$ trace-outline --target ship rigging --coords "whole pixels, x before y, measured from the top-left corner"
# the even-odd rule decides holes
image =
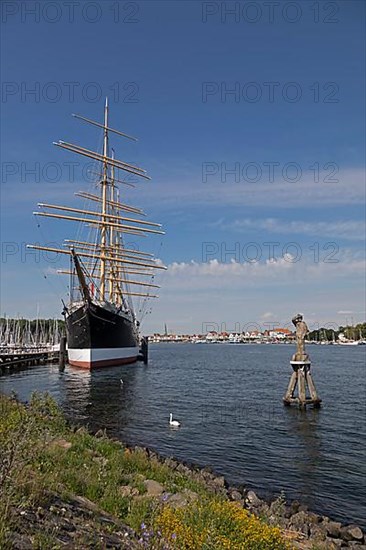
[[[70,267],[58,270],[59,275],[70,275],[70,299],[63,311],[66,323],[69,361],[72,365],[87,368],[133,363],[137,360],[139,345],[139,323],[136,318],[132,297],[157,298],[156,291],[159,287],[154,281],[156,270],[166,270],[165,266],[150,253],[139,250],[125,243],[126,234],[141,237],[164,234],[160,224],[143,219],[147,216],[141,209],[121,201],[119,185],[135,186],[115,175],[118,170],[145,180],[151,180],[145,169],[115,158],[114,150],[110,148],[109,139],[111,133],[133,141],[138,139],[109,126],[109,107],[106,99],[104,111],[104,122],[100,123],[80,115],[72,115],[80,120],[103,130],[103,149],[101,153],[64,141],[53,142],[57,147],[93,160],[97,163],[98,185],[99,194],[79,190],[75,195],[91,206],[83,208],[45,203],[38,203],[39,211],[33,212],[36,216],[79,223],[78,237],[65,239],[62,248],[49,247],[34,244],[27,247],[70,256]]]

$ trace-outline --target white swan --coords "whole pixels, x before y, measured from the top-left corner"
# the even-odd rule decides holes
[[[181,423],[176,420],[173,420],[173,416],[171,412],[170,414],[170,418],[169,422],[170,426],[176,427],[180,427]]]

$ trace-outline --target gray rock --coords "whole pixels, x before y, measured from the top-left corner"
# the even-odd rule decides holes
[[[174,459],[170,458],[166,458],[164,462],[164,464],[170,468],[171,469],[175,470],[177,468],[178,464]]]
[[[168,495],[165,501],[167,503],[174,508],[179,508],[187,505],[188,502],[186,497],[181,493],[176,493]]]
[[[325,539],[326,543],[326,546],[327,550],[335,550],[342,547],[344,543],[345,542],[341,539],[327,538]]]
[[[351,525],[341,528],[341,536],[344,540],[349,541],[355,540],[358,541],[363,542],[364,539],[364,535],[361,529],[356,525],[352,525]]]
[[[164,486],[158,482],[154,480],[150,480],[148,479],[144,481],[144,484],[146,488],[146,492],[147,496],[158,496],[162,494],[165,490]]]
[[[237,490],[233,488],[231,490],[230,488],[228,494],[230,499],[233,501],[239,501],[239,502],[243,501],[243,498],[241,493]]]
[[[179,464],[176,469],[177,469],[178,472],[185,475],[189,475],[191,474],[191,470],[186,466],[182,464]]]
[[[290,521],[290,525],[296,530],[302,533],[306,536],[309,536],[310,532],[310,530],[308,522],[308,514],[304,511],[300,511],[292,516],[291,515]]]
[[[327,532],[324,526],[320,524],[313,524],[310,528],[310,535],[312,539],[319,541],[325,541]]]
[[[146,447],[136,446],[133,448],[134,452],[140,453],[146,455],[148,455],[148,451]]]
[[[340,536],[342,526],[340,522],[330,521],[325,523],[324,522],[324,526],[327,532],[327,533],[330,537],[339,538]]]
[[[219,487],[225,487],[225,480],[224,476],[215,476],[213,480],[215,485]]]
[[[307,512],[308,522],[312,524],[316,524],[320,523],[321,519],[319,515],[309,511]]]
[[[286,529],[287,525],[286,519],[270,513],[270,509],[266,504],[266,508],[265,505],[263,508],[263,506],[258,509],[258,515],[260,515],[260,517],[266,518],[266,522],[267,520],[270,525],[281,527]],[[257,514],[257,509],[256,512]]]
[[[294,512],[291,513],[291,509],[290,506],[284,505],[283,510],[283,518],[288,519],[292,516]]]
[[[280,517],[285,517],[286,513],[286,506],[284,502],[277,499],[271,503],[269,507],[270,512],[273,516]]]
[[[211,467],[209,466],[205,466],[205,467],[201,469],[201,472],[204,477],[213,477],[214,475]]]
[[[145,447],[145,452],[151,460],[153,460],[159,462],[160,460],[160,458],[158,454],[153,451],[149,450],[146,448]]]
[[[254,507],[257,507],[261,505],[262,503],[261,499],[259,499],[259,498],[254,491],[249,491],[247,494],[246,498],[246,502],[250,505]]]
[[[299,510],[300,503],[297,501],[293,501],[289,506],[289,517],[297,513]]]
[[[167,503],[174,508],[179,508],[185,506],[189,503],[197,499],[198,497],[197,493],[194,492],[187,489],[184,489],[182,492],[168,495],[164,500]]]

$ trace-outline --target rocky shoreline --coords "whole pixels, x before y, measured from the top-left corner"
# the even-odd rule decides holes
[[[329,550],[341,548],[366,549],[365,534],[359,526],[342,524],[322,515],[314,513],[298,502],[286,503],[283,495],[272,501],[262,500],[252,489],[229,485],[225,479],[207,467],[202,468],[170,457],[165,457],[150,449],[138,446],[129,446],[99,430],[93,434],[82,427],[70,427],[55,402],[49,396],[35,395],[27,406],[0,394],[0,548],[5,550],[110,548],[127,549],[147,548],[153,550],[197,550],[203,548],[238,550]]]
[[[208,468],[201,468],[186,464],[171,458],[165,458],[155,452],[143,447],[125,447],[132,452],[145,455],[149,460],[157,461],[173,470],[204,484],[212,492],[238,504],[252,513],[274,526],[279,526],[290,546],[300,550],[351,548],[366,549],[365,534],[356,524],[344,525],[329,518],[309,511],[307,507],[295,501],[289,505],[281,498],[268,502],[258,497],[254,491],[239,487],[229,485],[223,476],[218,476]],[[54,493],[49,492],[44,504],[36,509],[23,509],[20,513],[20,528],[11,534],[11,548],[18,550],[29,550],[34,548],[33,539],[29,534],[37,524],[37,530],[52,531],[62,547],[69,548],[95,547],[132,550],[140,548],[157,548],[131,528],[101,509],[86,497],[75,496],[66,498]],[[197,498],[197,494],[186,489],[178,493],[170,494],[161,483],[147,479],[143,480],[149,497],[164,501],[177,509]],[[122,494],[138,498],[138,491],[131,486],[127,485],[120,488]],[[67,441],[58,441],[58,445],[67,447]],[[96,437],[105,437],[104,433],[97,432]],[[81,536],[83,545],[77,544]]]
[[[360,550],[366,550],[366,534],[357,524],[343,524],[323,515],[310,511],[307,506],[295,500],[288,505],[282,497],[270,501],[262,499],[253,491],[241,486],[229,485],[224,476],[218,475],[208,467],[201,468],[197,466],[177,460],[171,457],[167,458],[145,447],[134,446],[129,449],[143,453],[150,459],[156,460],[183,474],[205,483],[207,487],[214,492],[225,496],[231,501],[237,502],[256,516],[266,520],[271,525],[279,526],[289,539],[295,548],[306,550],[307,549],[322,548],[331,550],[341,548],[356,548]],[[101,435],[100,431],[94,435]]]

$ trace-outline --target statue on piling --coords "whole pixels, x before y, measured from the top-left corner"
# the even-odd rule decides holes
[[[292,356],[292,361],[302,361],[306,362],[309,361],[309,357],[305,350],[305,338],[309,331],[307,324],[303,320],[303,316],[300,314],[298,314],[293,317],[292,322],[296,328],[296,340],[297,348],[296,353]]]
[[[300,313],[293,317],[292,322],[296,328],[296,339],[297,349],[290,362],[293,369],[287,391],[283,399],[285,405],[297,404],[303,408],[312,403],[315,407],[319,407],[321,402],[317,394],[315,386],[310,372],[311,362],[309,355],[305,352],[305,338],[309,331],[308,327]],[[295,396],[296,387],[298,387],[298,395]],[[307,396],[307,388],[310,395],[311,396]]]

